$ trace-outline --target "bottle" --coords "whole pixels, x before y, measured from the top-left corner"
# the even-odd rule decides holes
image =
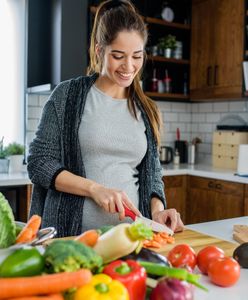
[[[177,148],[175,151],[173,162],[175,165],[179,165],[180,161],[180,158],[179,153]]]
[[[164,83],[165,89],[164,87],[165,93],[171,93],[172,88],[171,87],[172,81],[168,74],[168,70],[166,68],[165,73]]]
[[[154,92],[158,92],[158,79],[156,77],[156,69],[153,69],[153,76],[151,82],[151,91]]]
[[[187,73],[184,73],[183,89],[183,93],[184,95],[188,95],[188,86]]]

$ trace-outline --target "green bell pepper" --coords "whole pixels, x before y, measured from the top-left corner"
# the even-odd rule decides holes
[[[41,274],[44,269],[44,259],[40,252],[35,248],[30,248],[26,249],[22,248],[17,250],[11,254],[6,258],[5,259],[0,266],[0,277],[21,277],[32,276]]]

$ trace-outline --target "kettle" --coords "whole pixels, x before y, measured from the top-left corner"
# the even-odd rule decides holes
[[[163,164],[168,164],[173,161],[173,151],[172,147],[165,146],[161,146],[160,149],[160,162]]]

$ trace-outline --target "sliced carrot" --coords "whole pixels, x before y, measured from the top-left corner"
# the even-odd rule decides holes
[[[94,247],[97,242],[100,235],[98,231],[94,229],[92,229],[84,232],[80,235],[75,238],[75,240],[79,241],[90,247]]]
[[[164,232],[160,232],[158,233],[153,233],[152,239],[151,240],[147,240],[143,241],[143,246],[146,248],[159,248],[168,243],[170,244],[175,242],[175,238],[171,236]]]
[[[25,243],[29,242],[36,237],[36,236],[41,224],[41,217],[37,215],[33,215],[28,221],[19,234],[16,239],[16,243]]]
[[[60,293],[65,291],[71,288],[77,288],[82,286],[86,284],[91,281],[92,275],[91,271],[87,269],[80,269],[79,271],[71,272],[67,272],[52,274],[48,274],[37,276],[27,277],[5,278],[0,278],[0,299],[14,298],[21,297],[33,296]]]
[[[57,293],[55,294],[51,294],[39,296],[29,296],[13,298],[8,298],[8,300],[64,300],[64,298],[62,294],[61,293]]]

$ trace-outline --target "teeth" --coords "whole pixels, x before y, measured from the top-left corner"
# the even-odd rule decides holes
[[[131,73],[125,73],[119,72],[120,75],[127,78],[131,76],[133,74]]]

